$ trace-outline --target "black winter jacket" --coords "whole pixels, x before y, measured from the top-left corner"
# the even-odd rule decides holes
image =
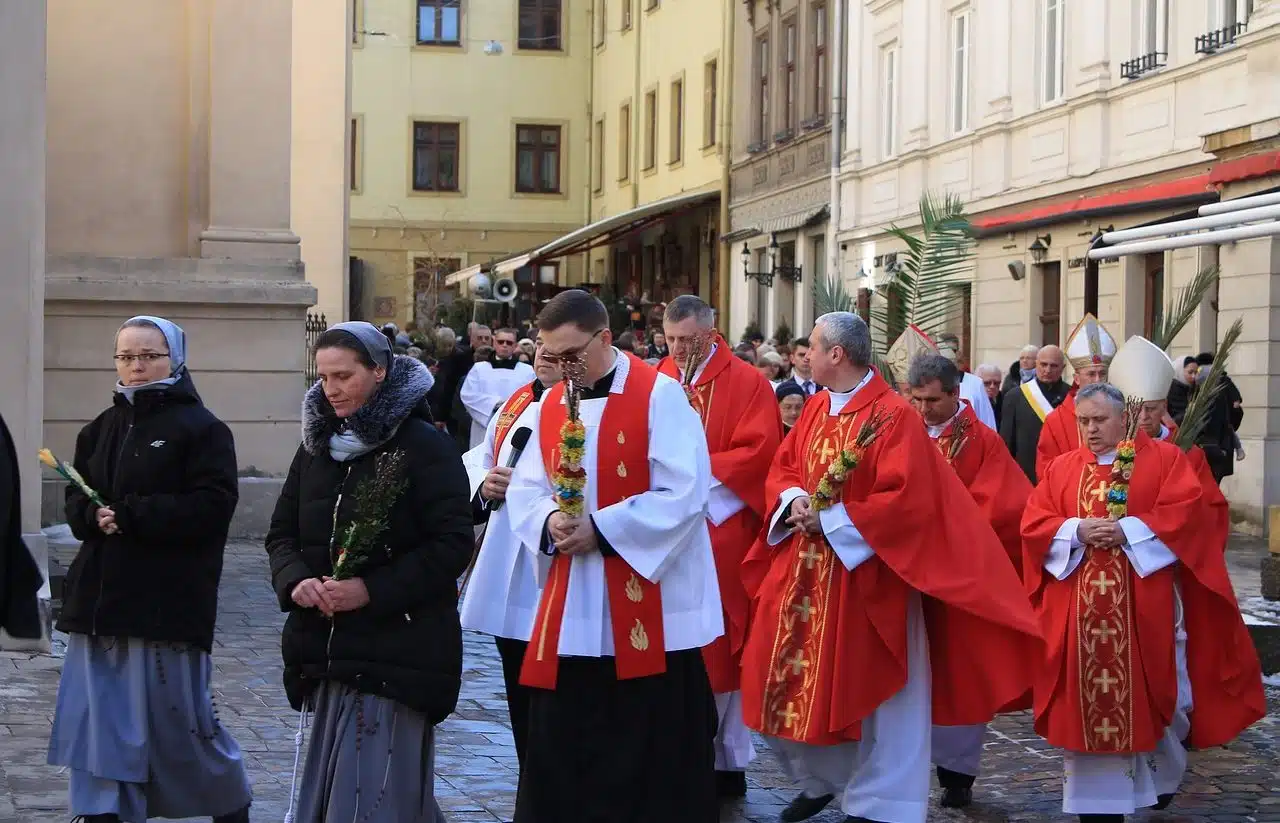
[[[0,416],[0,626],[15,638],[34,639],[43,635],[38,602],[38,593],[43,584],[41,572],[22,538],[21,517],[21,479],[16,448],[4,420]]]
[[[383,696],[426,714],[431,724],[439,723],[454,710],[461,685],[462,641],[457,606],[457,583],[471,556],[473,539],[469,484],[464,466],[448,435],[433,428],[425,396],[431,380],[427,368],[412,358],[398,356],[380,390],[354,416],[339,422],[318,383],[308,391],[303,408],[303,438],[276,506],[266,544],[280,608],[289,613],[282,636],[285,687],[292,706],[297,710],[322,680],[334,680],[362,692]],[[355,501],[361,481],[374,475],[377,456],[400,449],[406,451],[408,485],[391,510],[388,528],[380,540],[386,550],[361,575],[371,599],[366,607],[329,618],[316,609],[298,607],[291,599],[293,588],[302,580],[330,575],[342,533],[359,516]],[[329,457],[329,439],[342,423],[365,443],[381,443],[374,451],[342,463]]]
[[[204,406],[186,372],[174,386],[137,392],[133,404],[117,394],[114,403],[81,431],[77,440],[73,465],[115,512],[119,533],[107,536],[97,527],[94,504],[73,485],[67,489],[65,511],[68,524],[82,545],[67,574],[59,630],[99,636],[127,636],[152,640],[190,643],[210,652],[216,619],[218,590],[228,529],[238,500],[237,462],[232,432]]]

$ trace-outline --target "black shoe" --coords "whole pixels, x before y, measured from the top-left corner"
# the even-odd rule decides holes
[[[941,808],[964,808],[971,805],[973,796],[971,788],[963,787],[950,787],[944,789],[940,801]]]
[[[1163,810],[1169,807],[1175,798],[1176,792],[1158,795],[1157,802],[1152,808],[1155,810]]]
[[[77,816],[72,819],[72,823],[121,823],[120,817],[113,813],[105,813],[107,814],[84,815]]]
[[[737,771],[716,771],[717,796],[721,799],[732,799],[745,797],[747,792],[747,786],[745,772]]]
[[[249,814],[250,806],[247,805],[240,810],[227,815],[219,816],[213,818],[213,823],[250,823],[250,818]]]
[[[780,815],[779,820],[783,823],[797,823],[815,816],[834,800],[834,794],[828,794],[813,798],[800,793]]]
[[[1124,819],[1124,814],[1082,814],[1078,816],[1080,823],[1123,823]]]

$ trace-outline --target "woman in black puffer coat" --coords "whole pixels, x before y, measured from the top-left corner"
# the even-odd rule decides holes
[[[469,483],[461,458],[448,436],[433,427],[426,397],[433,381],[424,364],[409,357],[394,357],[386,337],[369,323],[341,323],[320,335],[315,348],[320,381],[308,391],[303,406],[303,438],[275,510],[266,543],[275,588],[282,609],[289,612],[282,638],[286,690],[293,708],[315,714],[301,786],[297,823],[358,819],[371,823],[429,823],[443,819],[431,793],[433,727],[454,711],[461,684],[462,642],[457,607],[457,581],[470,559],[473,538]],[[404,485],[391,506],[385,527],[355,578],[334,580],[334,569],[350,525],[368,520],[360,504],[362,487],[398,452]]]

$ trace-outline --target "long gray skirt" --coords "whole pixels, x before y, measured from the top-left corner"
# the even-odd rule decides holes
[[[433,728],[422,714],[386,698],[359,693],[342,684],[326,680],[313,695],[314,717],[306,759],[300,782],[300,795],[296,823],[442,823],[446,820],[434,798],[433,781],[434,769]]]
[[[70,769],[70,811],[72,815],[115,814],[128,823],[144,823],[149,818],[213,817],[232,813],[248,805],[253,797],[237,743],[216,719],[211,690],[212,663],[208,654],[194,647],[129,638],[105,638],[71,634],[64,662],[47,762]]]

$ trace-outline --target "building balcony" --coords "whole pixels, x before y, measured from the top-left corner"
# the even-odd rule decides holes
[[[1120,74],[1124,79],[1131,80],[1135,79],[1165,66],[1168,54],[1161,52],[1151,52],[1130,60],[1122,62]]]
[[[1200,35],[1195,38],[1195,51],[1199,54],[1212,54],[1226,47],[1234,44],[1236,40],[1246,29],[1246,23],[1237,23],[1226,27]]]
[[[792,140],[795,136],[795,130],[791,128],[785,128],[775,133],[773,137],[774,144],[783,144]]]
[[[800,129],[802,133],[808,132],[827,125],[827,114],[819,114],[806,119],[801,124]]]

